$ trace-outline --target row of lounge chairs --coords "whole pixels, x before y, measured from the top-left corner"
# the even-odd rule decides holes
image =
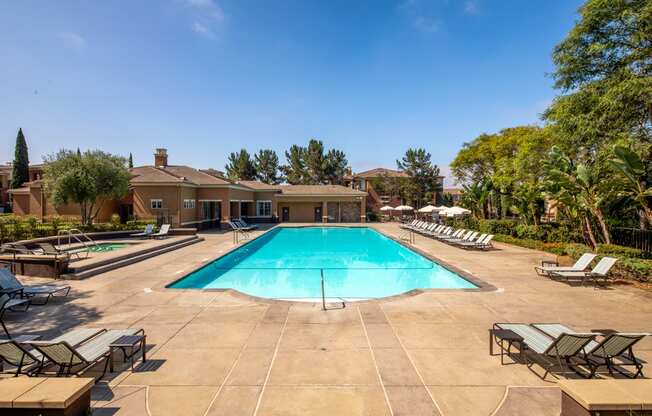
[[[597,256],[592,253],[585,253],[571,266],[559,266],[557,262],[543,261],[541,265],[533,267],[538,275],[548,277],[552,279],[562,279],[568,282],[572,281],[580,281],[581,286],[588,280],[592,280],[596,286],[600,283],[600,279],[606,282],[610,271],[616,263],[618,259],[611,257],[604,257],[600,259],[593,269],[587,270],[590,265]]]
[[[9,332],[4,322],[3,317],[7,310],[26,312],[30,305],[46,305],[52,297],[67,297],[71,288],[69,285],[23,285],[9,269],[5,268],[0,268],[0,324],[6,335],[10,337]]]
[[[16,376],[23,374],[31,375],[46,374],[54,374],[58,376],[80,375],[101,361],[106,360],[102,375],[105,374],[110,362],[111,344],[125,336],[141,335],[142,339],[136,351],[130,351],[131,355],[145,348],[145,334],[143,329],[115,329],[111,330],[87,328],[78,328],[69,331],[55,338],[48,340],[33,340],[28,336],[20,336],[8,339],[0,340],[0,360],[4,363],[11,365]]]
[[[154,224],[147,224],[143,232],[135,233],[130,235],[130,237],[143,238],[152,238],[156,239],[159,238],[165,238],[168,236],[171,226],[170,224],[163,224],[160,228],[158,232],[154,232]]]
[[[53,374],[59,376],[80,375],[106,358],[102,376],[106,371],[111,360],[112,345],[117,341],[121,344],[123,337],[141,335],[136,340],[138,347],[129,352],[129,357],[142,350],[144,354],[146,336],[143,329],[106,329],[76,328],[52,339],[40,340],[38,335],[11,335],[2,319],[6,311],[27,312],[31,304],[44,305],[53,297],[67,297],[71,288],[67,285],[23,285],[9,269],[0,268],[0,323],[7,337],[0,339],[0,370],[13,372],[16,376],[22,374],[32,375],[45,374]],[[126,361],[127,352],[122,345],[120,344]]]
[[[492,248],[491,242],[494,236],[490,234],[481,234],[476,231],[461,229],[455,229],[452,227],[440,224],[415,220],[400,227],[438,240],[449,244],[468,249],[481,249],[486,250]]]
[[[595,376],[600,368],[605,367],[611,376],[616,372],[630,378],[643,377],[643,363],[634,355],[633,346],[646,336],[651,335],[647,333],[613,332],[606,333],[596,332],[579,332],[563,324],[557,323],[535,323],[531,324],[517,323],[495,323],[492,329],[509,330],[523,338],[519,349],[524,349],[528,367],[531,368],[536,362],[545,369],[544,378],[558,365],[561,369],[568,368],[584,378],[590,378]],[[633,371],[625,371],[625,367],[631,367]]]

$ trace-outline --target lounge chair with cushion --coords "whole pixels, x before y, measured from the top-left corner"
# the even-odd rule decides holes
[[[144,230],[141,232],[130,234],[130,237],[143,238],[147,238],[151,236],[153,232],[154,228],[154,224],[147,224]]]
[[[545,372],[542,378],[544,379],[551,370],[557,365],[561,368],[567,367],[582,377],[589,377],[593,374],[585,375],[572,360],[579,357],[581,362],[585,362],[584,355],[584,349],[595,337],[596,333],[569,333],[563,332],[556,337],[552,338],[531,325],[519,323],[495,323],[493,329],[498,329],[511,330],[522,338],[528,350],[535,354],[529,354],[544,368]],[[535,363],[528,360],[528,368],[532,368]]]
[[[605,366],[612,376],[615,371],[629,378],[643,377],[643,365],[640,359],[635,356],[633,349],[634,345],[646,336],[651,335],[648,333],[635,333],[613,332],[605,335],[603,339],[599,341],[592,341],[588,343],[585,349],[587,363],[592,370],[593,375],[600,367]],[[540,323],[531,325],[553,338],[557,337],[562,333],[573,333],[577,331],[565,325],[557,323]],[[626,372],[621,370],[620,367],[635,367],[635,372]]]
[[[153,233],[151,234],[151,238],[156,238],[154,239],[163,238],[167,238],[170,228],[170,224],[163,224],[157,233]]]
[[[450,236],[445,236],[438,238],[442,241],[446,242],[454,240],[463,240],[469,237],[474,232],[471,230],[464,230],[462,229]]]
[[[24,336],[18,336],[10,339],[0,339],[0,364],[6,363],[13,367],[16,377],[22,373],[30,374],[34,372],[37,373],[45,362],[43,355],[35,349],[28,348],[24,343],[34,340],[30,336],[23,340]],[[60,342],[64,341],[74,347],[79,345],[107,330],[102,329],[82,328],[78,328],[69,331],[61,335],[50,340],[52,342]]]
[[[144,329],[125,329],[121,330],[109,330],[76,347],[65,341],[31,341],[27,343],[42,354],[49,362],[49,364],[57,368],[56,374],[59,376],[66,375],[79,375],[103,360],[106,359],[106,361],[102,375],[104,375],[108,367],[111,349],[110,345],[123,336],[134,335],[144,335]],[[139,348],[145,348],[144,339]]]
[[[559,266],[558,264],[554,266],[546,265],[547,264],[552,264],[548,261],[544,261],[541,266],[535,266],[534,268],[537,274],[541,276],[550,276],[554,272],[584,272],[594,259],[595,259],[596,255],[592,253],[585,253],[571,266]]]
[[[550,273],[552,278],[562,278],[567,281],[572,280],[581,280],[581,286],[588,279],[594,280],[594,285],[597,286],[601,277],[606,284],[608,273],[618,260],[616,258],[608,257],[603,257],[592,270],[587,272],[583,271],[559,271]]]
[[[5,268],[0,268],[0,288],[4,291],[19,295],[24,298],[34,298],[36,297],[45,298],[44,300],[38,303],[32,302],[32,304],[41,305],[47,304],[51,297],[64,297],[69,294],[71,287],[68,285],[23,285],[9,269]]]
[[[30,305],[30,299],[12,299],[7,293],[0,295],[0,324],[5,332],[8,338],[12,338],[3,320],[4,313],[8,310],[26,312]]]
[[[241,232],[246,235],[252,230],[250,230],[246,228],[241,227],[241,226],[233,221],[226,220],[227,223],[235,233],[235,231]]]
[[[478,232],[473,231],[471,232],[466,234],[463,238],[453,239],[443,240],[446,242],[450,244],[454,244],[466,242],[474,242],[478,234]]]

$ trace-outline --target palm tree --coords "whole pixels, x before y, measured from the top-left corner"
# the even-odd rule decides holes
[[[640,218],[647,219],[648,223],[652,225],[652,188],[649,188],[648,176],[652,175],[652,172],[646,172],[646,165],[637,153],[622,146],[615,145],[613,149],[614,158],[609,161],[614,168],[621,174],[622,181],[618,195],[622,197],[628,197],[640,204],[643,214]],[[642,220],[640,225],[645,226],[645,220]]]

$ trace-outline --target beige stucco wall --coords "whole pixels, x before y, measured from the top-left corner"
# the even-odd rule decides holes
[[[174,225],[178,225],[179,217],[179,200],[181,193],[181,186],[170,185],[168,186],[137,186],[133,188],[133,210],[135,218],[144,219],[149,219],[156,218],[159,212],[171,215],[176,220]],[[162,199],[162,209],[151,209],[150,199]]]

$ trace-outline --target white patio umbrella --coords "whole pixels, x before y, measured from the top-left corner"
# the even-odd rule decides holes
[[[440,215],[445,215],[449,217],[460,216],[462,216],[470,214],[471,212],[470,210],[460,207],[455,206],[446,209],[440,212]]]
[[[381,206],[380,211],[390,211],[394,210],[394,208],[388,205],[386,205],[382,207]]]
[[[431,213],[437,210],[436,206],[428,205],[418,209],[419,214],[420,213]]]
[[[406,205],[400,205],[396,207],[395,206],[394,210],[401,211],[412,211],[414,208],[410,206]]]
[[[438,211],[442,211],[447,209],[450,207],[445,206],[441,205],[443,206],[437,206],[434,208]]]

